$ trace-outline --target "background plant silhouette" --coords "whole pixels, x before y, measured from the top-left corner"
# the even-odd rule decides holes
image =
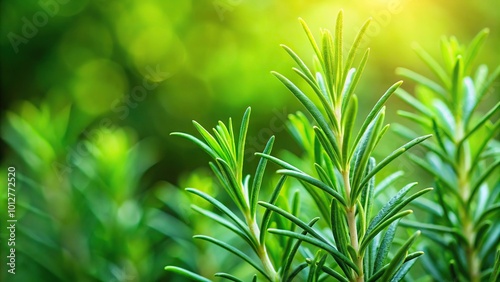
[[[443,38],[441,42],[441,53],[443,64],[441,64],[419,46],[415,46],[416,53],[429,68],[437,80],[434,80],[405,68],[397,69],[399,74],[416,82],[415,97],[400,88],[397,92],[400,98],[413,107],[416,112],[400,111],[400,115],[409,119],[420,126],[424,131],[431,132],[437,137],[432,142],[424,144],[428,151],[425,156],[411,155],[412,161],[432,175],[435,179],[436,192],[431,203],[429,200],[421,201],[418,206],[426,211],[430,217],[430,222],[425,224],[413,221],[403,222],[403,225],[423,229],[428,239],[422,242],[429,255],[424,258],[425,267],[435,280],[472,281],[498,281],[498,265],[494,271],[495,254],[500,243],[500,226],[498,219],[500,208],[500,144],[497,140],[500,126],[498,115],[500,105],[498,101],[492,106],[487,104],[485,113],[481,108],[481,102],[488,95],[492,95],[492,86],[500,74],[500,65],[496,65],[491,72],[485,63],[475,67],[474,62],[490,31],[484,29],[467,45],[460,44],[455,37]],[[410,128],[400,128],[396,131],[407,138],[417,134]]]

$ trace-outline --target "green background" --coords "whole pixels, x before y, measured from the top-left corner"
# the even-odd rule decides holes
[[[169,135],[172,131],[195,132],[190,121],[195,120],[208,127],[231,116],[237,125],[245,109],[251,105],[252,112],[247,153],[261,151],[270,135],[277,135],[277,151],[284,149],[300,152],[282,125],[286,116],[301,109],[300,105],[270,73],[273,69],[293,78],[293,62],[278,45],[285,43],[306,59],[313,56],[297,18],[303,17],[317,36],[321,27],[332,29],[338,10],[343,8],[345,42],[351,42],[359,27],[371,16],[373,21],[361,48],[371,47],[371,56],[357,92],[362,115],[390,85],[399,80],[394,71],[397,66],[407,67],[421,73],[430,74],[412,50],[412,44],[417,42],[436,57],[439,53],[439,38],[444,35],[455,35],[461,42],[469,42],[482,28],[489,27],[490,35],[477,61],[492,67],[500,63],[500,11],[497,0],[473,1],[428,1],[392,0],[313,1],[293,0],[137,1],[44,0],[40,1],[1,1],[1,55],[2,183],[6,183],[7,166],[15,166],[18,173],[17,208],[19,248],[17,280],[28,281],[36,275],[48,281],[72,279],[78,281],[148,281],[169,279],[162,269],[165,265],[175,263],[210,273],[210,266],[200,266],[199,258],[187,259],[194,247],[188,244],[191,231],[181,223],[189,223],[188,199],[174,186],[198,185],[211,189],[211,179],[205,169],[208,158],[190,142]],[[389,101],[387,110],[389,122],[400,122],[395,111],[406,106],[395,97]],[[381,144],[380,153],[387,153],[401,143],[391,135]],[[412,164],[401,162],[396,165],[407,172],[406,177],[413,178],[421,173]],[[2,272],[4,265],[7,233],[2,229]],[[2,222],[6,211],[6,195],[2,192]],[[497,90],[486,99],[499,100]],[[249,167],[257,161],[249,154]],[[412,83],[405,83],[404,87],[411,91]],[[11,278],[3,272],[0,277]]]

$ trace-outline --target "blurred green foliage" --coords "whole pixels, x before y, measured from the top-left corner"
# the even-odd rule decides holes
[[[239,115],[249,104],[253,109],[252,125],[249,129],[249,152],[261,151],[270,135],[277,135],[275,151],[285,147],[296,151],[283,124],[287,115],[300,107],[268,71],[288,69],[289,61],[278,44],[286,43],[303,56],[311,56],[299,30],[298,17],[304,17],[315,31],[320,26],[333,27],[335,13],[342,7],[347,14],[346,37],[353,36],[366,18],[371,16],[374,20],[366,42],[377,55],[372,57],[358,92],[381,93],[396,77],[393,70],[399,66],[410,67],[419,72],[426,72],[425,67],[411,51],[412,42],[419,42],[425,49],[436,49],[441,34],[453,34],[467,42],[484,26],[492,32],[478,62],[500,62],[500,16],[496,0],[474,1],[428,1],[394,0],[314,1],[220,0],[198,1],[100,1],[42,0],[17,1],[7,0],[0,3],[0,20],[2,161],[0,178],[4,186],[7,166],[15,166],[18,173],[18,190],[19,242],[24,242],[20,248],[18,281],[44,280],[109,281],[147,281],[168,279],[161,266],[178,262],[209,272],[213,265],[200,266],[200,260],[211,260],[203,255],[187,258],[182,253],[196,251],[197,247],[189,244],[192,230],[181,227],[190,220],[189,201],[183,192],[165,181],[184,187],[209,181],[205,173],[187,174],[194,169],[205,165],[207,158],[191,144],[169,136],[172,131],[192,132],[190,119],[213,125],[217,119]],[[418,171],[415,165],[400,163],[410,177]],[[6,195],[2,192],[0,215],[5,216]],[[5,261],[5,237],[1,237],[1,263]],[[359,106],[373,105],[377,96],[372,99],[362,99]],[[199,229],[211,228],[208,223],[196,223]],[[485,100],[498,100],[498,96],[490,95]],[[179,227],[166,229],[165,222]],[[386,146],[380,153],[387,153],[391,146]],[[398,118],[388,113],[388,121]],[[172,241],[183,242],[181,249]],[[402,104],[391,108],[405,108]]]

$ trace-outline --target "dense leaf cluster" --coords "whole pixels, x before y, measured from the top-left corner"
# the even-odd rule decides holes
[[[173,133],[189,139],[198,145],[214,159],[209,165],[241,215],[235,214],[228,206],[207,194],[195,189],[186,189],[213,204],[223,216],[195,206],[197,211],[221,224],[245,240],[255,256],[249,256],[246,251],[212,237],[200,235],[194,237],[215,244],[238,256],[252,266],[268,281],[291,281],[296,277],[309,281],[321,281],[330,277],[340,281],[401,281],[422,252],[409,252],[420,231],[416,232],[393,250],[399,220],[413,212],[404,209],[406,205],[433,189],[429,188],[408,194],[417,183],[409,184],[402,188],[379,209],[374,209],[375,194],[380,194],[396,180],[400,172],[392,174],[375,185],[375,178],[381,170],[409,149],[427,139],[430,135],[414,138],[377,163],[373,157],[374,151],[390,125],[384,125],[385,103],[402,83],[398,82],[391,86],[368,113],[359,129],[355,132],[355,121],[358,114],[358,101],[355,91],[368,57],[369,49],[365,52],[358,65],[354,67],[355,57],[369,20],[361,29],[347,55],[343,54],[342,30],[343,14],[339,12],[334,36],[327,30],[321,30],[321,45],[317,44],[307,25],[301,21],[315,53],[315,68],[311,69],[290,47],[282,46],[300,67],[293,70],[311,87],[313,95],[309,95],[281,74],[272,72],[303,105],[313,120],[312,124],[302,113],[291,117],[291,131],[312,158],[313,173],[309,173],[271,154],[274,137],[270,139],[264,151],[258,154],[261,159],[254,176],[242,177],[243,167],[244,146],[250,111],[245,112],[238,137],[234,135],[231,119],[228,126],[220,122],[211,133],[195,122],[194,123],[202,139],[183,133]],[[291,177],[300,182],[317,205],[310,207],[317,216],[306,220],[301,219],[298,206],[302,197],[295,193],[289,206],[281,207],[276,201],[286,180]],[[267,161],[274,162],[283,168],[276,172],[282,176],[273,191],[269,201],[258,201],[264,172]],[[167,270],[174,271],[203,282],[208,280],[182,268],[168,266]],[[267,233],[276,234],[282,244],[280,249],[266,241]],[[233,281],[242,281],[237,277],[226,273],[215,274]],[[257,204],[266,209],[261,217],[257,211]],[[315,227],[316,223],[323,221],[327,228]]]

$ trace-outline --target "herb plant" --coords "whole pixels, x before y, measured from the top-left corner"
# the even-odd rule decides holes
[[[312,125],[303,113],[291,118],[296,136],[306,136],[303,146],[313,158],[314,172],[308,173],[281,159],[271,155],[274,136],[269,140],[263,152],[258,154],[261,158],[255,174],[251,177],[243,175],[244,149],[250,111],[246,110],[237,138],[233,130],[231,119],[227,125],[221,122],[214,128],[212,134],[194,121],[194,125],[204,140],[185,133],[173,133],[194,142],[212,157],[211,167],[220,184],[231,199],[231,203],[223,203],[212,196],[192,188],[186,190],[211,203],[220,213],[216,213],[194,206],[196,211],[226,227],[244,240],[250,248],[239,249],[228,243],[206,235],[196,235],[195,238],[213,243],[236,255],[254,267],[261,277],[268,281],[291,281],[296,277],[309,281],[321,281],[328,278],[340,281],[401,281],[413,264],[423,253],[419,251],[410,252],[415,241],[420,232],[416,232],[400,244],[397,248],[393,248],[399,220],[413,212],[403,208],[409,203],[432,189],[428,188],[409,194],[417,183],[411,183],[403,187],[380,208],[376,204],[375,194],[385,193],[400,173],[393,174],[375,184],[375,178],[381,170],[409,149],[427,139],[430,135],[414,138],[377,163],[373,156],[375,148],[390,126],[384,124],[385,109],[384,104],[402,83],[398,82],[391,86],[368,113],[358,130],[354,131],[358,108],[357,97],[354,93],[368,58],[369,50],[364,53],[357,67],[354,67],[355,56],[370,20],[364,24],[345,57],[343,53],[342,31],[343,15],[342,10],[338,15],[334,36],[327,30],[321,30],[321,45],[317,44],[307,25],[301,21],[315,53],[314,71],[287,46],[282,46],[300,67],[293,69],[311,88],[314,95],[307,95],[287,78],[278,73],[272,72],[303,105],[314,121]],[[313,217],[306,221],[300,218],[298,206],[302,197],[295,193],[288,205],[282,206],[276,202],[285,182],[288,177],[296,179],[304,186],[316,205],[307,208]],[[258,201],[264,171],[268,160],[282,167],[278,172],[281,176],[268,202]],[[197,281],[211,281],[188,270],[168,265],[165,269],[185,275]],[[234,281],[243,281],[232,274],[220,272],[214,275]],[[266,208],[260,216],[258,205]],[[235,206],[240,216],[231,210],[230,206]],[[278,245],[268,242],[277,237]]]
[[[13,150],[9,160],[18,167],[17,183],[19,194],[16,212],[17,225],[16,236],[16,249],[19,270],[14,278],[0,277],[1,281],[32,281],[44,277],[51,281],[152,281],[160,279],[164,274],[158,264],[169,258],[164,246],[165,235],[151,230],[155,222],[163,222],[159,212],[148,204],[151,200],[143,191],[141,180],[144,173],[157,161],[154,143],[147,140],[136,142],[133,134],[123,128],[115,127],[113,129],[85,126],[94,133],[88,140],[78,135],[81,124],[70,117],[79,115],[70,107],[44,100],[38,106],[26,101],[21,104],[18,110],[9,111],[0,135]],[[1,216],[6,209],[6,199],[2,199]]]
[[[500,206],[500,144],[497,140],[500,126],[498,115],[500,105],[498,101],[484,113],[480,109],[480,104],[491,91],[492,85],[500,73],[500,65],[491,74],[486,65],[480,65],[474,72],[473,63],[487,36],[489,30],[485,29],[478,34],[468,46],[461,45],[454,37],[442,39],[441,46],[443,65],[419,47],[415,48],[416,52],[436,77],[436,81],[407,69],[401,68],[396,72],[417,83],[415,98],[402,89],[398,89],[398,95],[416,110],[416,114],[401,110],[400,114],[419,125],[427,132],[431,131],[434,135],[433,142],[423,144],[428,151],[424,157],[411,155],[411,159],[434,177],[436,190],[432,201],[420,199],[419,206],[430,214],[430,223],[424,224],[411,221],[404,222],[405,226],[415,227],[422,230],[429,240],[422,242],[429,254],[424,259],[425,268],[437,281],[487,281],[499,281],[499,260],[494,270],[495,252],[500,243],[500,225],[498,221]],[[399,128],[397,132],[406,137],[416,136],[415,132],[407,128]]]

